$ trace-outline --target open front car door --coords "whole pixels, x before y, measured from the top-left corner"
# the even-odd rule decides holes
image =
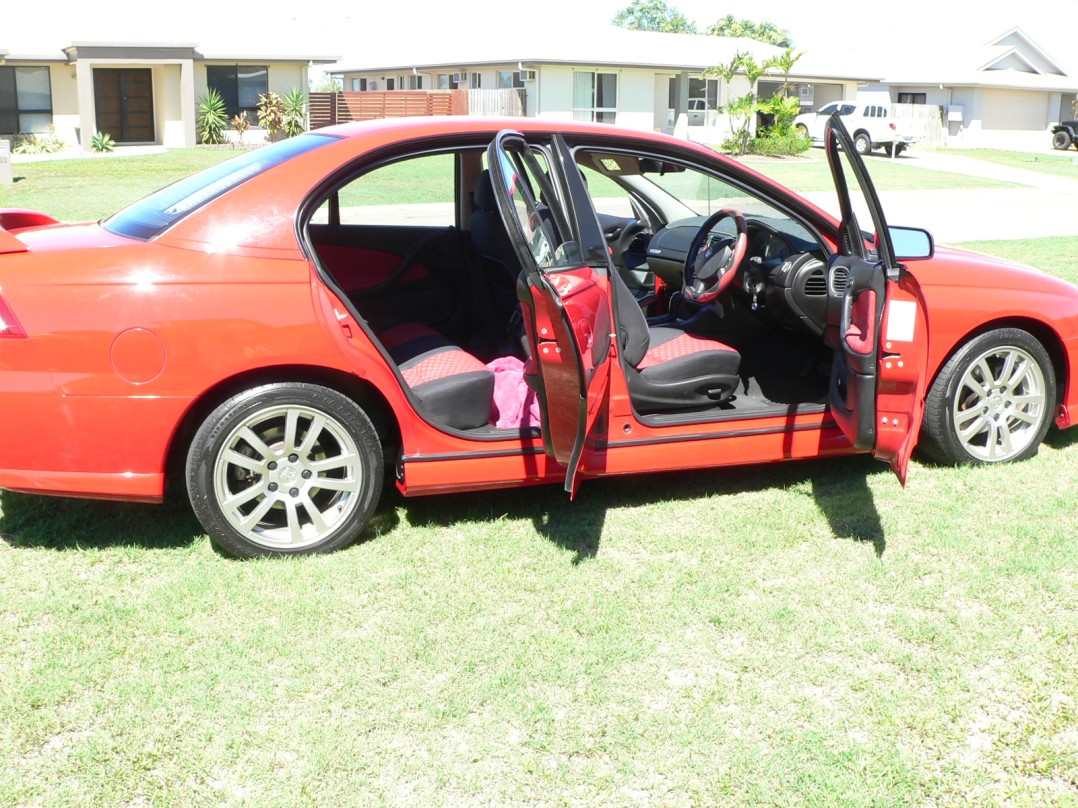
[[[830,259],[829,274],[828,342],[835,348],[829,391],[830,410],[837,424],[854,445],[889,463],[904,486],[909,462],[919,432],[925,396],[928,347],[928,330],[923,296],[914,276],[897,260],[891,236],[879,200],[863,162],[837,114],[828,119],[824,135],[826,152],[839,197],[842,218],[838,250]],[[874,236],[862,233],[856,214],[874,226]]]
[[[588,205],[583,182],[563,141],[555,137],[542,151],[533,147],[518,132],[502,131],[487,149],[488,164],[498,208],[523,270],[517,285],[530,355],[525,370],[528,383],[537,394],[541,408],[545,451],[566,467],[565,489],[574,495],[579,482],[578,471],[595,456],[588,438],[606,405],[610,369],[612,324],[607,252],[594,214],[588,206],[577,215],[576,204]]]

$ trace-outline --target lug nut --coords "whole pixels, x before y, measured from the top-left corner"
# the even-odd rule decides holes
[[[299,494],[299,489],[297,488],[291,488],[289,491],[289,495],[292,497],[297,497]]]
[[[278,484],[276,483],[271,482],[268,486],[268,490],[271,492],[276,492],[278,489]]]

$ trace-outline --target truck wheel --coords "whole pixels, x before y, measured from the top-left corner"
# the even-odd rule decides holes
[[[1072,139],[1069,133],[1065,130],[1059,130],[1053,134],[1052,144],[1055,149],[1060,150],[1066,150],[1072,145]]]
[[[872,141],[868,134],[864,132],[859,132],[854,135],[853,144],[856,152],[860,155],[868,155],[872,150]]]

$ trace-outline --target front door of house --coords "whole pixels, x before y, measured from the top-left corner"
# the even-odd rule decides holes
[[[155,137],[152,71],[148,68],[95,68],[93,72],[97,131],[110,134],[117,143],[155,142]]]

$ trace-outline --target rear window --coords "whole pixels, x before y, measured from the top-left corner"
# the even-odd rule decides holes
[[[291,158],[337,140],[333,135],[305,134],[275,143],[243,154],[190,176],[164,188],[123,209],[104,222],[103,226],[112,233],[144,241],[157,235],[191,212],[249,179]]]

